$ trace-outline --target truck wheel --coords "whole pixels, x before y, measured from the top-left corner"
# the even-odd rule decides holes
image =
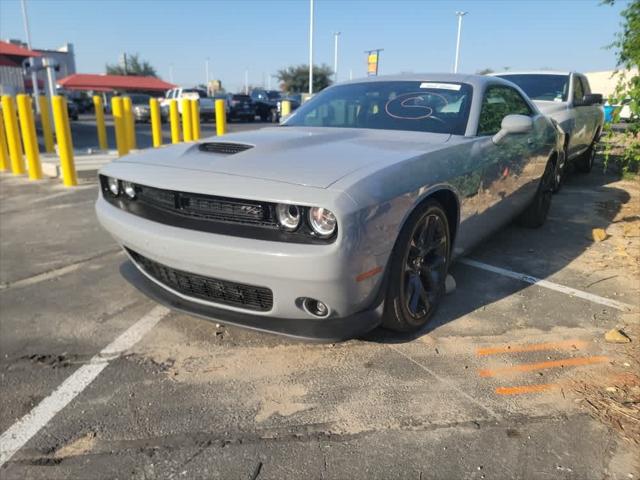
[[[446,213],[439,202],[435,200],[428,200],[416,210],[400,233],[392,254],[388,272],[389,279],[385,303],[385,309],[382,325],[391,330],[402,332],[409,332],[418,330],[427,324],[432,317],[440,303],[445,291],[445,282],[449,265],[450,253],[450,230]]]
[[[583,173],[589,173],[592,169],[595,158],[596,152],[596,140],[594,140],[586,151],[581,154],[576,161],[576,168],[578,172]]]
[[[550,208],[553,191],[554,182],[555,162],[549,161],[546,166],[545,171],[541,179],[535,196],[532,201],[522,214],[517,219],[518,223],[523,226],[529,228],[537,228],[543,225],[546,220]]]
[[[557,193],[561,189],[565,179],[567,172],[567,166],[568,162],[567,158],[568,152],[568,142],[566,142],[562,154],[556,163],[554,175],[554,180],[553,193]]]

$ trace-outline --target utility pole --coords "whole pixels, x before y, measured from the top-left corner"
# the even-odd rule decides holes
[[[309,36],[309,95],[311,96],[313,93],[313,39],[314,17],[314,0],[310,0],[310,13]]]
[[[341,34],[341,32],[334,32],[334,83],[338,83],[338,45],[339,37]]]
[[[21,0],[23,20],[27,45],[30,50],[32,49],[30,30],[27,11],[26,0]],[[31,73],[33,94],[34,96],[34,103],[36,107],[36,112],[40,115],[40,107],[38,99],[39,91],[39,87],[38,82],[37,73],[34,68]],[[55,96],[55,91],[51,93]]]
[[[457,39],[456,44],[455,60],[454,67],[454,73],[458,72],[459,61],[460,41],[461,37],[462,21],[462,17],[468,13],[463,11],[456,11],[456,15],[458,18]]]

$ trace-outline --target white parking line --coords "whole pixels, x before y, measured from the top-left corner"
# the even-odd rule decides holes
[[[528,275],[497,267],[474,260],[466,258],[456,260],[460,263],[484,270],[519,280],[527,283],[556,291],[575,297],[581,298],[591,302],[607,306],[622,311],[628,311],[634,308],[632,305],[627,304],[576,289]]]
[[[163,318],[169,313],[168,309],[158,305],[150,311],[89,361],[89,363],[81,367],[68,378],[50,395],[44,399],[26,415],[13,425],[0,436],[0,467],[5,463],[27,442],[59,412],[66,406],[92,382],[108,365],[112,361],[134,345]]]

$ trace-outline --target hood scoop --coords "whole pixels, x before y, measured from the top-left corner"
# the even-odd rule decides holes
[[[204,143],[200,143],[198,147],[200,151],[205,152],[211,153],[230,154],[235,154],[253,148],[253,145],[236,143],[224,142],[208,142]]]

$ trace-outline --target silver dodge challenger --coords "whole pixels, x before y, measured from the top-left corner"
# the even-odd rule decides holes
[[[544,222],[550,207],[554,167],[562,152],[562,134],[515,85],[498,78],[468,75],[427,74],[377,77],[335,85],[317,94],[278,126],[140,152],[116,160],[99,171],[100,193],[96,206],[98,218],[127,253],[129,260],[120,267],[124,276],[147,295],[175,309],[215,321],[299,337],[332,340],[354,337],[379,325],[401,332],[417,331],[429,322],[442,299],[449,263],[495,230],[516,218],[525,226],[538,227]]]

